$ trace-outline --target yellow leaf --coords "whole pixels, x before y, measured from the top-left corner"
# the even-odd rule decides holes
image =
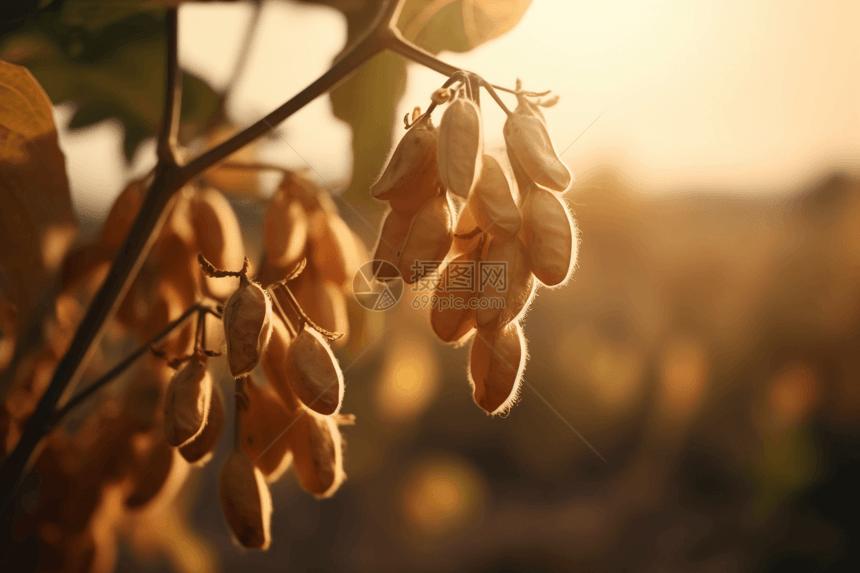
[[[78,225],[73,214],[63,152],[59,148],[51,103],[44,91],[26,68],[0,61],[0,267],[5,275],[6,297],[17,306],[19,327],[24,327],[31,312],[44,295],[48,281],[59,266],[77,231]]]

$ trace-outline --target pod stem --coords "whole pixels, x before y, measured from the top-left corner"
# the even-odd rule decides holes
[[[209,277],[214,278],[236,277],[243,278],[247,281],[247,274],[250,267],[250,260],[245,256],[242,269],[239,271],[231,271],[219,269],[206,259],[202,252],[198,252],[198,261],[204,274]]]
[[[240,435],[242,412],[248,409],[250,400],[245,390],[244,385],[247,377],[235,378],[235,410],[234,437],[233,444],[235,450],[241,448],[241,437]]]
[[[288,330],[293,338],[297,337],[298,333],[298,329],[297,328],[286,314],[272,286],[271,285],[267,291],[276,307]]]
[[[309,326],[320,333],[325,338],[329,341],[333,341],[342,337],[344,333],[331,332],[314,323],[303,310],[291,290],[284,283],[278,283],[287,296],[287,300],[303,324]]]

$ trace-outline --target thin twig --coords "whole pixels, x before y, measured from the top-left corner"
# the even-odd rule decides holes
[[[166,19],[167,41],[166,85],[164,111],[158,137],[157,152],[159,163],[176,164],[176,154],[175,154],[179,124],[182,89],[182,72],[178,62],[178,8],[167,9]]]
[[[47,425],[46,432],[53,428],[67,415],[102,387],[120,375],[150,348],[159,341],[167,336],[195,312],[200,312],[203,307],[196,303],[175,320],[169,324],[160,332],[136,350],[99,379],[77,394],[53,415]]]
[[[237,162],[227,161],[219,165],[219,169],[251,170],[254,171],[275,171],[287,175],[292,171],[285,167],[263,162]]]
[[[279,313],[281,318],[292,337],[293,338],[297,337],[298,331],[296,327],[291,322],[279,300],[277,295],[270,286],[267,291]]]
[[[344,333],[332,332],[314,323],[314,321],[306,314],[289,288],[283,283],[277,283],[277,284],[287,296],[287,300],[293,308],[293,309],[305,323],[315,330],[316,330],[325,338],[330,341],[336,340],[344,336]]]
[[[230,77],[225,86],[221,101],[222,107],[234,92],[239,80],[247,65],[257,30],[261,20],[262,6],[261,4],[254,4],[252,8],[253,12],[251,18],[246,27],[242,44],[235,64]]]

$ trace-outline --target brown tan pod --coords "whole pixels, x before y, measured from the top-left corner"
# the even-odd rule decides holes
[[[242,267],[244,256],[244,247],[241,229],[237,216],[226,197],[214,189],[205,189],[193,195],[189,206],[191,219],[197,246],[203,254],[215,267],[223,269],[233,269]],[[224,301],[238,286],[238,279],[233,277],[221,278],[204,277],[203,282],[213,298]]]
[[[287,366],[289,349],[292,341],[289,332],[280,317],[273,317],[273,330],[270,342],[261,360],[264,374],[271,387],[278,395],[286,406],[291,410],[299,408],[299,401],[292,389],[292,383],[289,379],[289,374]]]
[[[520,103],[514,112],[507,117],[503,130],[506,146],[512,165],[521,170],[526,177],[549,189],[560,192],[566,190],[573,180],[572,174],[555,153],[545,122],[527,105],[523,103],[524,97],[519,95]]]
[[[469,377],[473,390],[473,396],[476,403],[490,415],[506,413],[517,399],[527,356],[526,342],[519,323],[512,323],[499,330],[488,330],[479,328],[472,345],[469,368]]]
[[[137,455],[134,473],[132,481],[134,487],[126,497],[123,504],[130,509],[139,509],[150,504],[158,498],[168,496],[177,489],[187,472],[187,466],[181,458],[177,450],[169,446],[160,436],[154,443],[143,446],[149,451]],[[152,435],[140,436],[138,441],[153,440]]]
[[[436,194],[439,184],[437,149],[437,131],[428,115],[413,124],[398,144],[380,177],[371,187],[371,194],[375,199],[410,201],[420,206],[424,202]]]
[[[386,261],[396,268],[399,263],[399,255],[408,235],[412,222],[411,218],[402,216],[393,210],[389,210],[384,217],[379,239],[373,257],[373,261]],[[399,277],[393,270],[385,271],[389,267],[374,262],[373,271],[377,279],[394,279]]]
[[[152,429],[158,423],[162,421],[163,412],[164,384],[157,374],[147,369],[141,369],[127,386],[123,400],[123,407],[124,415],[128,420],[135,432],[146,432]]]
[[[494,234],[506,233],[512,235],[518,232],[522,224],[522,219],[519,209],[515,203],[511,191],[511,185],[504,170],[494,157],[485,154],[480,177],[468,201],[477,223],[485,231],[489,231]]]
[[[330,497],[338,488],[345,478],[343,471],[341,435],[334,417],[322,416],[310,410],[303,410],[292,427],[287,433],[293,455],[293,462],[299,483],[303,489],[319,498]]]
[[[540,282],[548,286],[556,286],[565,283],[571,275],[576,263],[578,248],[578,238],[575,225],[568,211],[560,199],[552,193],[541,188],[533,188],[527,194],[523,203],[524,222],[522,235],[528,252],[532,271]]]
[[[142,180],[130,181],[116,198],[105,220],[101,233],[101,245],[110,251],[115,251],[119,249],[125,240],[140,209],[146,192],[146,182]]]
[[[438,304],[431,306],[431,325],[435,334],[445,343],[456,343],[461,341],[476,328],[476,308],[471,306],[472,302],[478,299],[477,278],[473,285],[474,290],[445,290],[445,285],[451,284],[449,277],[453,269],[464,263],[472,263],[476,265],[480,250],[476,248],[471,252],[460,256],[452,260],[443,270],[440,285],[436,292],[438,298],[447,300],[452,299],[458,301],[461,308],[457,308],[453,302],[450,307],[443,308]],[[477,274],[477,267],[473,267],[472,272]]]
[[[467,200],[457,216],[454,232],[454,238],[448,255],[453,258],[473,251],[485,236],[482,231],[479,225],[472,201]]]
[[[517,319],[524,312],[534,292],[534,280],[530,269],[527,251],[521,240],[517,236],[509,237],[499,235],[492,238],[482,259],[484,265],[501,264],[506,276],[504,284],[489,283],[484,285],[480,295],[481,300],[477,312],[477,325],[482,328],[495,329],[500,328]]]
[[[173,286],[176,293],[180,295],[185,309],[195,301],[201,291],[201,275],[197,257],[196,246],[188,242],[179,235],[171,232],[166,234],[159,239],[154,247],[154,261],[157,267],[157,272],[161,282],[167,281]]]
[[[426,262],[442,262],[450,249],[453,239],[453,225],[454,209],[447,194],[443,193],[432,199],[425,204],[414,218],[408,235],[401,251],[398,267],[404,281],[408,284],[414,283],[426,273],[422,270],[413,269],[416,265],[427,266],[420,264]]]
[[[257,197],[260,193],[260,178],[258,170],[232,168],[227,165],[220,165],[207,171],[203,177],[211,185],[234,196],[251,197]],[[205,141],[205,149],[211,149],[234,135],[238,131],[237,127],[231,124],[223,124],[208,132]],[[252,163],[257,160],[257,143],[252,142],[230,155],[225,163],[235,162],[240,163]]]
[[[206,422],[201,432],[188,443],[179,448],[180,454],[188,463],[202,465],[208,462],[217,444],[226,422],[226,414],[223,394],[218,386],[213,384],[212,398]]]
[[[224,516],[236,541],[246,548],[267,550],[271,541],[270,524],[272,509],[272,502],[269,489],[259,469],[255,468],[242,449],[234,449],[224,464],[219,477],[219,496]]]
[[[165,279],[157,287],[156,297],[146,323],[139,328],[145,339],[151,338],[159,333],[171,322],[179,318],[194,302],[185,299],[183,294],[179,293],[171,281]],[[193,351],[195,328],[195,321],[189,317],[180,326],[154,345],[155,348],[168,356],[185,356]]]
[[[92,295],[102,283],[112,261],[112,251],[97,243],[80,246],[69,251],[63,260],[60,273],[62,292],[71,293],[82,287],[88,295]]]
[[[175,447],[187,444],[203,431],[211,405],[212,387],[212,378],[207,366],[207,356],[197,354],[181,369],[176,374],[171,381],[166,392],[164,407],[164,432],[167,443]]]
[[[439,173],[443,186],[462,197],[468,197],[481,171],[481,163],[483,151],[483,130],[481,112],[475,102],[464,97],[458,97],[448,105],[440,122],[437,149]]]
[[[237,378],[249,373],[256,367],[273,331],[271,325],[272,305],[269,297],[259,284],[249,281],[246,277],[241,277],[239,287],[226,303],[224,313],[224,325],[229,367],[233,376]]]
[[[335,349],[343,347],[348,340],[349,326],[346,298],[342,289],[333,283],[320,281],[312,272],[306,275],[304,273],[291,284],[291,288],[301,307],[314,323],[329,331],[343,334],[343,336],[330,343],[331,347]],[[283,298],[279,298],[282,305],[289,304]]]
[[[267,262],[279,268],[287,268],[297,263],[302,257],[307,243],[309,222],[308,216],[300,201],[295,198],[288,197],[286,193],[279,191],[272,199],[266,211],[264,222],[264,232],[263,239]]]
[[[295,419],[295,414],[290,411],[279,397],[272,391],[271,387],[263,388],[247,379],[244,386],[248,401],[248,407],[240,417],[240,439],[242,447],[248,457],[264,476],[267,482],[271,483],[279,479],[290,466],[292,457],[286,432]]]
[[[350,287],[355,273],[362,264],[368,260],[365,247],[342,219],[335,215],[328,215],[321,236],[313,241],[310,248],[310,260],[322,280],[331,282],[345,289]]]
[[[306,325],[293,342],[288,351],[287,366],[288,380],[295,395],[309,408],[323,415],[336,414],[340,408],[344,391],[344,381],[341,369],[328,344],[319,332]]]

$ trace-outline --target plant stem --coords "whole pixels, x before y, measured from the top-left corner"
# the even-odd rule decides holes
[[[180,114],[182,89],[182,73],[178,61],[178,8],[168,9],[166,16],[167,38],[167,56],[165,102],[162,121],[158,136],[157,155],[159,163],[168,164],[176,164],[176,148]]]
[[[406,40],[396,29],[392,29],[386,38],[387,48],[407,59],[422,65],[446,76],[452,76],[461,69],[446,63],[419,47]]]

